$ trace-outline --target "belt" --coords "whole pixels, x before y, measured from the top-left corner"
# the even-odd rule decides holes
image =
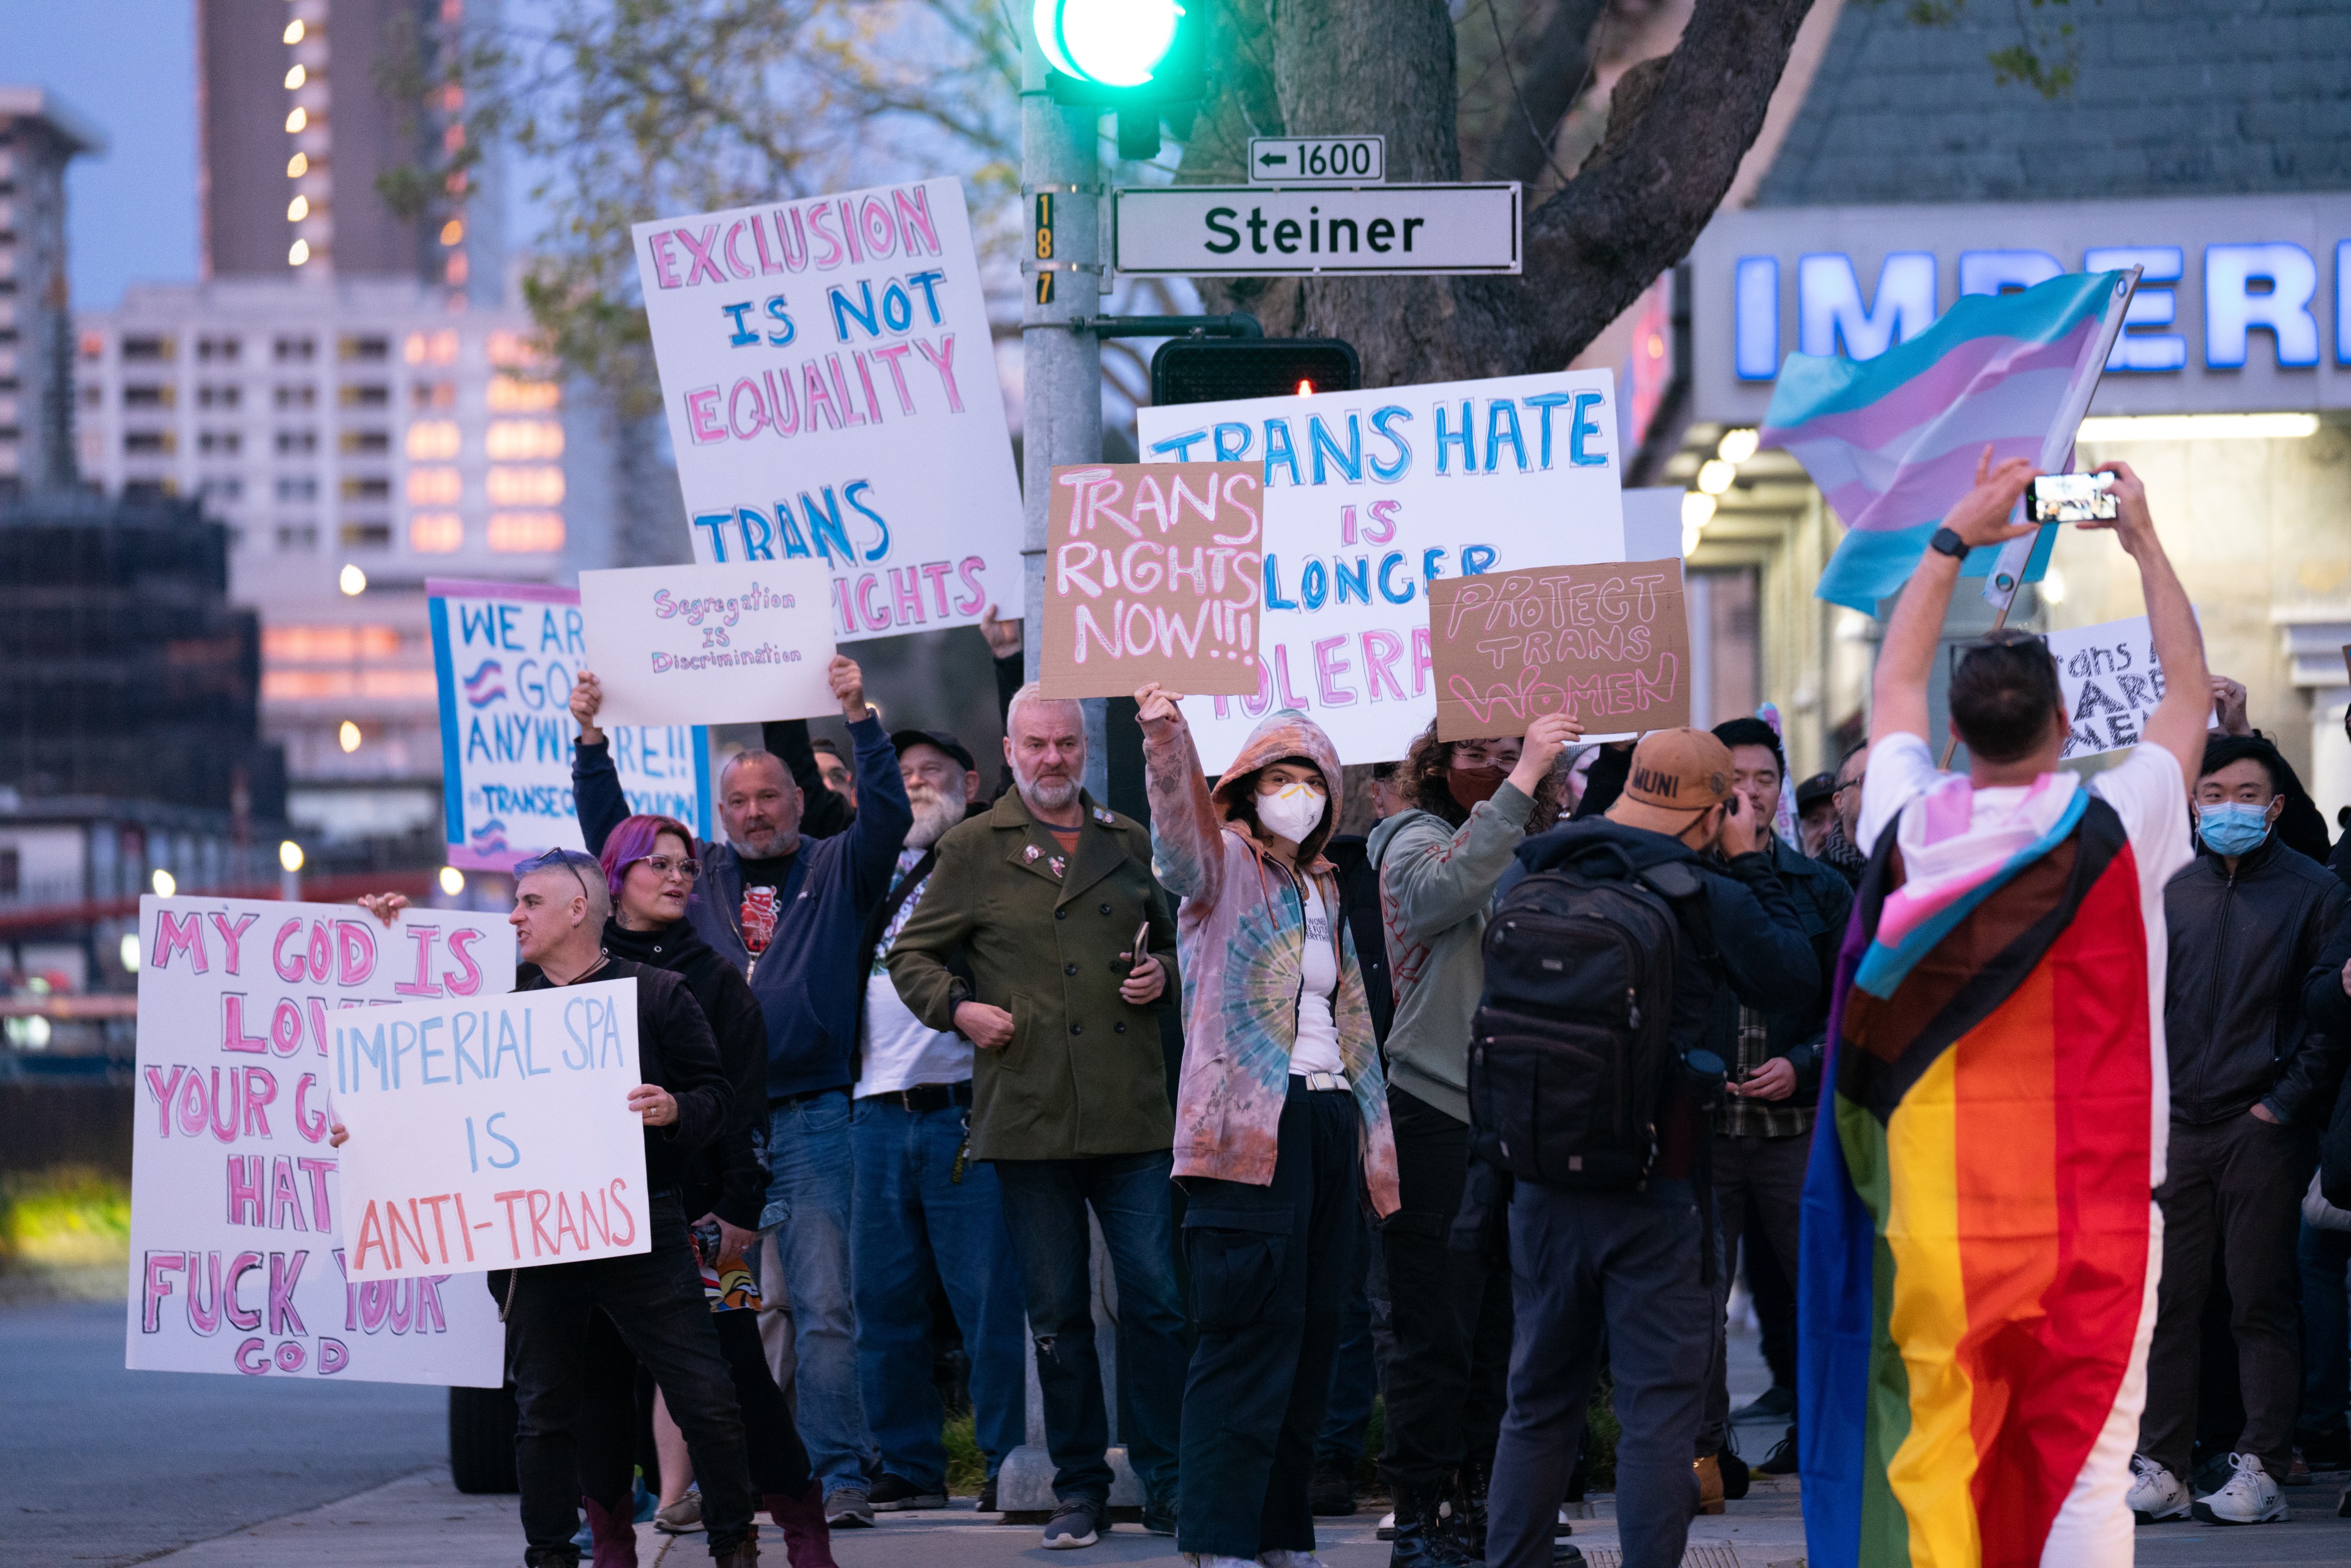
[[[952,1083],[915,1085],[898,1090],[882,1092],[858,1097],[862,1103],[889,1103],[911,1113],[929,1113],[956,1106],[969,1107],[973,1103],[972,1083],[967,1080]]]
[[[1348,1092],[1351,1088],[1350,1082],[1343,1073],[1316,1071],[1301,1074],[1291,1073],[1293,1079],[1302,1080],[1305,1088],[1310,1092]]]

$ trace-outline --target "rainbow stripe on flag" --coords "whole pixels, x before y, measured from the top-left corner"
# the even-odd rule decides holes
[[[1798,459],[1848,530],[1823,572],[1816,596],[1874,615],[1881,600],[1900,591],[1948,508],[1971,486],[1980,454],[1990,444],[1996,462],[2019,455],[2051,468],[2050,447],[2066,450],[2131,295],[2129,273],[2064,275],[2019,293],[1964,297],[1926,330],[1867,361],[1791,353],[1781,371],[1761,434],[1761,445],[1785,449]],[[2055,530],[2043,528],[2022,580],[2035,580],[2045,570]],[[1987,548],[1970,552],[1964,573],[1981,577],[1999,552]]]
[[[1888,831],[1865,873],[1839,962],[1823,1091],[1803,1201],[1800,1298],[1800,1462],[1809,1561],[1818,1568],[2034,1568],[2124,1391],[2152,1269],[2150,1197],[2153,1061],[2137,871],[2119,819],[2105,802],[2076,789],[2046,831],[1930,897],[1914,919],[1890,909],[1906,882],[1902,849]],[[2119,1485],[2101,1506],[2121,1507]]]

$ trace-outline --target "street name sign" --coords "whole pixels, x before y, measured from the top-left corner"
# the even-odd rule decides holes
[[[1520,272],[1520,186],[1515,183],[1373,186],[1358,189],[1186,186],[1117,190],[1113,202],[1113,269],[1127,274],[1259,276],[1513,274]]]
[[[1348,186],[1381,183],[1384,178],[1384,137],[1374,136],[1252,138],[1249,149],[1249,175],[1253,183],[1270,185]]]

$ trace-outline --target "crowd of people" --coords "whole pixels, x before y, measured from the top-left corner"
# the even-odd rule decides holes
[[[661,1522],[704,1530],[717,1562],[753,1563],[764,1509],[798,1568],[831,1568],[829,1531],[947,1503],[935,1299],[960,1337],[989,1511],[1002,1464],[1027,1437],[1025,1361],[1032,1349],[1054,1500],[1042,1544],[1082,1549],[1110,1531],[1112,1403],[1143,1520],[1200,1568],[1314,1568],[1315,1517],[1353,1513],[1369,1411],[1382,1397],[1394,1568],[1543,1568],[1578,1559],[1562,1527],[1595,1397],[1614,1406],[1617,1519],[1627,1568],[1678,1563],[1691,1519],[1746,1492],[1734,1421],[1784,1425],[1761,1470],[1809,1475],[1836,1414],[1806,1407],[1826,1384],[1795,1349],[1831,1104],[1886,1033],[1869,963],[1932,975],[1946,926],[1917,913],[1966,856],[2081,840],[2135,877],[2147,975],[2097,975],[2153,1081],[2152,1166],[2111,1179],[2152,1186],[2146,1297],[2047,1530],[2092,1542],[2139,1520],[2273,1521],[2294,1463],[2345,1463],[2350,1222],[2314,1178],[2351,1038],[2351,868],[2283,757],[2245,722],[2242,687],[2213,676],[2133,476],[2116,465],[2119,541],[2139,563],[2169,691],[2137,747],[2083,788],[2055,759],[2069,728],[2053,661],[2037,639],[1997,634],[1959,660],[1949,705],[1970,771],[1939,773],[1927,730],[1927,679],[1960,554],[2002,539],[2026,465],[1982,471],[1888,623],[1866,742],[1801,783],[1763,717],[1587,747],[1573,716],[1539,717],[1522,737],[1442,741],[1432,725],[1402,761],[1353,771],[1306,715],[1274,712],[1211,780],[1175,692],[1137,691],[1149,826],[1086,791],[1081,709],[1019,683],[1019,626],[990,621],[1006,731],[1001,789],[952,734],[883,727],[851,659],[831,664],[847,749],[778,724],[720,773],[721,842],[626,807],[588,674],[575,686],[577,804],[588,852],[555,851],[516,868],[523,987],[636,979],[652,1251],[491,1276],[508,1330],[528,1563],[577,1563],[582,1507],[595,1568],[635,1563],[631,1490],[648,1416]],[[1774,1385],[1731,1411],[1725,1321],[1743,1278]],[[1118,1388],[1105,1400],[1092,1236],[1115,1284]],[[1371,795],[1368,833],[1337,831],[1354,788]]]

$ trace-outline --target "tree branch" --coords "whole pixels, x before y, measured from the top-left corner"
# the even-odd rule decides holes
[[[1587,41],[1606,6],[1606,0],[1555,0],[1540,33],[1518,58],[1505,60],[1519,99],[1489,145],[1479,178],[1489,181],[1519,181],[1531,185],[1542,173],[1549,161],[1549,150],[1559,125],[1589,79]]]

